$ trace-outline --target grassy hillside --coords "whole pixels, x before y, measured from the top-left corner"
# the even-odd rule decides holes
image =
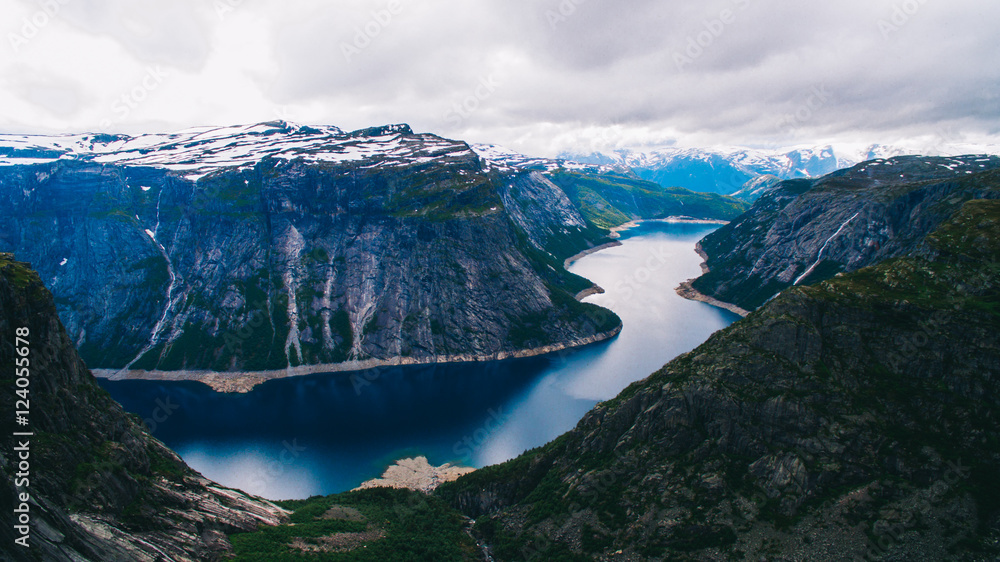
[[[580,211],[587,221],[600,228],[612,228],[633,220],[662,218],[670,216],[685,216],[702,219],[731,220],[749,208],[748,204],[728,196],[708,193],[700,193],[677,187],[664,187],[652,182],[615,174],[584,174],[563,170],[550,173],[549,178],[563,190]]]
[[[480,559],[475,542],[467,532],[467,520],[439,499],[417,492],[384,488],[370,489],[302,500],[278,502],[281,506],[293,511],[289,524],[230,536],[238,562],[330,561],[345,562],[407,562],[416,561],[439,562],[462,562]]]

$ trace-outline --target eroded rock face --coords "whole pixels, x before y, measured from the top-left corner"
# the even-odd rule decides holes
[[[646,560],[760,558],[794,560],[888,559],[893,560],[993,560],[1000,552],[1000,504],[995,475],[1000,472],[1000,325],[996,310],[1000,240],[1000,201],[970,201],[923,240],[916,253],[809,286],[789,290],[613,399],[598,405],[569,433],[510,462],[481,469],[435,492],[477,521],[477,533],[494,548],[497,560],[544,559],[571,553],[597,559]]]
[[[54,294],[69,335],[90,367],[112,369],[251,371],[366,360],[423,359],[457,355],[485,356],[607,334],[620,324],[615,315],[570,301],[590,283],[561,269],[561,259],[602,242],[603,232],[588,226],[561,190],[538,174],[512,168],[491,167],[462,142],[415,134],[406,125],[351,132],[276,124],[146,137],[68,137],[50,147],[15,148],[43,141],[2,138],[15,155],[36,157],[29,164],[0,166],[0,203],[7,217],[0,226],[0,244],[35,264]]]
[[[52,298],[30,266],[13,260],[11,254],[0,254],[0,359],[6,366],[15,364],[14,334],[16,328],[27,328],[30,353],[29,426],[14,426],[15,397],[14,370],[7,367],[0,375],[4,391],[0,397],[0,409],[5,412],[3,446],[0,450],[0,495],[4,506],[14,506],[15,493],[30,492],[31,532],[28,549],[15,545],[11,509],[0,512],[0,553],[5,560],[116,560],[203,560],[216,558],[230,549],[225,533],[255,529],[260,525],[275,525],[287,519],[285,512],[269,502],[218,485],[199,476],[114,402],[97,384],[77,354],[56,313]],[[15,488],[16,462],[12,432],[30,430],[30,486]]]
[[[1000,167],[1000,158],[989,156],[933,157],[907,156],[866,162],[814,180],[805,179],[785,181],[769,189],[746,214],[703,239],[700,247],[707,255],[709,272],[693,282],[693,288],[710,297],[752,310],[788,287],[820,281],[841,272],[849,272],[890,258],[913,254],[919,251],[924,238],[968,200],[1000,197],[994,171]]]

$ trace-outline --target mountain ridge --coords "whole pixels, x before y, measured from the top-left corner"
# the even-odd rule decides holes
[[[972,155],[956,157],[928,157],[906,156],[866,162],[819,178],[790,180],[775,184],[746,214],[703,239],[698,245],[707,257],[708,272],[691,282],[693,288],[707,296],[751,311],[787,287],[822,280],[841,272],[850,272],[886,259],[917,252],[923,238],[967,200],[1000,198],[995,176],[1000,165],[1000,158]]]
[[[740,214],[746,205],[724,197],[666,188],[609,170],[532,159],[494,148],[483,155],[467,143],[420,132],[401,124],[350,131],[273,122],[237,127],[205,127],[174,133],[142,135],[0,136],[0,206],[11,219],[0,225],[0,244],[33,262],[55,292],[61,316],[85,360],[100,373],[148,377],[165,370],[218,382],[221,388],[245,388],[254,380],[339,366],[495,358],[557,349],[615,336],[620,322],[612,313],[572,298],[598,288],[563,269],[564,259],[614,240],[608,229],[634,220],[679,215],[725,220]],[[233,380],[237,373],[252,373],[244,384]]]
[[[553,201],[531,226],[528,240],[523,240],[516,216],[504,214],[500,190],[512,178],[489,173],[465,143],[412,133],[408,126],[386,126],[345,133],[335,128],[291,127],[280,123],[126,139],[105,139],[107,152],[81,157],[70,151],[49,161],[2,167],[6,206],[15,218],[0,234],[40,267],[61,299],[64,319],[91,365],[106,368],[199,368],[226,371],[270,369],[407,355],[490,354],[507,351],[504,332],[517,326],[524,315],[552,311],[551,323],[523,336],[524,348],[585,338],[602,331],[580,313],[590,305],[551,301],[551,291],[581,291],[590,283],[548,266],[558,262],[542,248],[557,246],[572,254],[601,239],[557,192],[542,186],[536,197]],[[468,301],[482,310],[465,319],[436,308],[430,291],[453,304],[468,272],[480,294]],[[419,270],[443,270],[442,286],[405,276],[404,266]],[[495,314],[491,300],[508,300],[510,320]],[[499,287],[486,277],[494,272],[519,281]],[[110,280],[111,287],[96,296],[82,290]],[[55,238],[48,248],[28,243],[28,238]],[[467,340],[459,326],[480,334],[481,342]],[[158,292],[165,306],[159,310],[149,304]],[[88,271],[95,265],[108,271],[107,279]],[[484,247],[480,240],[493,240],[499,252]],[[130,326],[123,338],[113,334],[121,325]],[[395,253],[406,259],[388,262],[382,257]],[[411,352],[398,346],[402,340],[417,346]],[[416,285],[407,297],[404,284]],[[378,306],[388,309],[379,320]],[[375,292],[378,284],[392,290]]]
[[[750,183],[770,174],[782,180],[817,177],[867,161],[908,155],[948,156],[986,152],[1000,155],[1000,147],[971,145],[939,139],[933,145],[919,148],[901,145],[872,144],[865,147],[852,147],[828,145],[762,149],[741,147],[687,148],[671,147],[642,150],[619,149],[610,154],[598,152],[588,154],[567,152],[559,157],[588,165],[601,165],[668,186],[679,186],[698,191],[722,193],[740,198],[752,203],[760,194],[748,189]]]

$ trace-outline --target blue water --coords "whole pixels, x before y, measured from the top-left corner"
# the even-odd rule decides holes
[[[186,462],[210,479],[272,499],[290,499],[344,491],[377,476],[397,459],[425,454],[433,465],[448,462],[479,467],[508,460],[571,429],[598,401],[611,398],[633,381],[642,379],[679,354],[691,350],[713,333],[739,318],[731,313],[678,297],[673,290],[682,281],[698,275],[700,259],[693,251],[694,243],[716,227],[709,225],[646,223],[622,233],[623,245],[585,256],[569,268],[607,290],[586,300],[614,310],[625,325],[619,337],[577,350],[539,357],[496,362],[386,368],[357,373],[322,374],[270,381],[245,394],[218,394],[199,382],[99,381],[126,409],[144,418],[155,436],[179,453]]]

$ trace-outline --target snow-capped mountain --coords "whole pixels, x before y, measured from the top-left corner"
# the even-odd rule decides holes
[[[611,154],[600,153],[584,154],[562,153],[559,157],[589,164],[628,168],[642,178],[668,186],[677,186],[699,191],[734,194],[744,188],[746,183],[761,176],[772,175],[780,179],[816,177],[869,160],[890,158],[907,154],[946,155],[989,153],[1000,154],[1000,147],[947,143],[941,142],[923,147],[874,144],[859,148],[826,146],[766,150],[735,147],[713,148],[665,148],[646,151],[619,150]]]
[[[528,156],[495,144],[475,143],[470,145],[473,151],[481,157],[489,166],[504,169],[515,169],[531,171],[553,172],[559,170],[563,170],[586,173],[617,173],[635,177],[634,173],[626,166],[620,163],[584,162],[560,158],[554,159]]]
[[[0,135],[0,165],[37,164],[69,159],[134,167],[147,166],[172,170],[193,181],[225,168],[247,169],[267,158],[291,161],[343,163],[358,162],[362,168],[426,163],[451,152],[454,156],[471,154],[467,144],[429,135],[414,135],[408,124],[390,125],[348,132],[333,126],[305,126],[276,121],[244,126],[195,128],[173,133],[143,135],[132,137],[123,135],[91,134],[51,136]]]
[[[818,148],[805,148],[786,151],[768,151],[744,148],[698,149],[667,148],[647,152],[619,151],[612,155],[600,154],[583,155],[565,154],[559,156],[585,163],[626,167],[632,170],[641,178],[659,183],[665,186],[678,186],[697,191],[731,194],[740,190],[745,183],[760,176],[769,174],[784,179],[819,176],[853,164],[852,160],[839,158],[830,146]]]

